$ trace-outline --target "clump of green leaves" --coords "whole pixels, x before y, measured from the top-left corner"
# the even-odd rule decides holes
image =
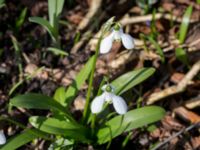
[[[48,12],[49,20],[43,19],[45,18],[37,17],[30,17],[29,20],[30,21],[41,25],[47,30],[50,35],[54,46],[58,48],[60,48],[59,31],[59,23],[60,15],[62,11],[64,4],[64,0],[48,0]]]
[[[34,93],[29,93],[13,97],[10,101],[10,105],[17,107],[20,107],[28,109],[38,109],[52,111],[51,116],[29,116],[29,122],[34,128],[28,129],[19,123],[5,118],[0,118],[0,120],[8,121],[15,124],[24,129],[23,133],[16,136],[8,140],[7,144],[0,148],[4,150],[15,149],[37,138],[42,138],[52,142],[49,148],[53,149],[60,148],[73,148],[77,142],[81,143],[97,145],[108,143],[108,147],[113,139],[123,133],[128,132],[134,129],[142,127],[160,120],[166,114],[163,108],[156,106],[147,106],[136,109],[130,110],[123,115],[112,114],[108,109],[108,113],[92,115],[89,108],[91,101],[91,97],[95,97],[95,93],[93,85],[95,66],[98,55],[100,42],[102,38],[100,38],[97,46],[95,55],[90,58],[69,87],[61,87],[56,90],[53,98],[45,95]],[[115,87],[115,94],[121,95],[130,90],[135,86],[141,83],[150,77],[155,72],[155,68],[143,68],[131,71],[122,75],[110,83]],[[69,110],[71,104],[74,100],[82,86],[89,78],[89,86],[86,100],[88,103],[84,110],[82,118],[80,122],[75,119]],[[106,31],[113,22],[112,20],[103,26],[103,31]],[[105,80],[103,80],[99,88],[100,89]],[[98,94],[101,94],[98,89]],[[106,117],[99,117],[102,115]]]

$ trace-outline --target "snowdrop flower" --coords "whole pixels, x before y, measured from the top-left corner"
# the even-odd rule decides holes
[[[0,132],[0,145],[2,145],[6,143],[6,138],[2,129]]]
[[[102,89],[104,92],[99,96],[98,96],[92,101],[91,108],[92,113],[98,113],[102,111],[103,107],[106,102],[111,104],[113,103],[114,108],[117,113],[120,114],[125,114],[127,111],[127,105],[123,98],[114,94],[114,89],[111,85],[107,84],[102,87]]]
[[[100,48],[100,53],[104,54],[109,52],[111,50],[113,42],[116,41],[122,41],[122,43],[126,49],[132,49],[134,48],[134,44],[133,39],[129,34],[125,34],[119,24],[116,24],[114,28],[113,29],[113,30],[110,35],[109,35],[101,41]]]

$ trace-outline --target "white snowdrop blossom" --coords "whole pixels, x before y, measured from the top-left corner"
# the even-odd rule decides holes
[[[133,41],[134,39],[128,34],[124,33],[121,27],[117,28],[114,28],[110,34],[111,35],[109,35],[102,40],[100,46],[100,53],[103,54],[107,53],[111,50],[113,42],[116,41],[122,41],[123,46],[127,49],[133,49],[134,47],[134,41]]]
[[[2,145],[6,143],[6,138],[2,129],[0,132],[0,145]]]
[[[126,103],[124,99],[122,97],[118,96],[113,93],[114,92],[114,88],[111,85],[107,84],[103,86],[102,89],[104,91],[101,95],[96,97],[92,102],[91,107],[91,112],[95,114],[101,112],[103,109],[103,107],[106,102],[110,104],[113,104],[115,111],[119,114],[124,114],[126,113],[128,108]]]

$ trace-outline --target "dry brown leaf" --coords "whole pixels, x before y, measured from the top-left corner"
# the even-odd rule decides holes
[[[175,109],[174,110],[175,114],[182,118],[183,119],[192,123],[196,123],[200,122],[200,116],[197,114],[191,111],[190,111],[183,107],[179,107]]]
[[[176,72],[174,73],[173,73],[170,79],[170,81],[176,84],[180,82],[184,77],[184,75],[185,74]]]

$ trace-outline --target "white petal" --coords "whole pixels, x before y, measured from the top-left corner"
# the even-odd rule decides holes
[[[119,114],[125,114],[126,113],[128,108],[126,103],[124,99],[122,97],[118,96],[114,95],[116,96],[113,96],[113,104],[115,111]]]
[[[134,47],[134,42],[132,37],[128,34],[123,34],[121,35],[122,41],[122,42],[125,48],[128,49],[133,49]]]
[[[114,40],[121,40],[121,36],[123,35],[123,30],[121,28],[119,31],[115,30],[113,30],[113,33],[112,31],[114,38]]]
[[[111,33],[111,34],[102,40],[100,46],[100,53],[103,54],[107,53],[111,50],[113,41],[113,33]]]
[[[91,112],[94,113],[98,113],[102,111],[104,102],[105,102],[103,93],[102,95],[98,96],[92,101],[91,108]]]
[[[0,134],[0,145],[2,145],[6,143],[6,138],[3,131],[1,129]]]
[[[111,103],[113,102],[113,97],[116,95],[110,92],[106,92],[106,91],[102,94],[104,94],[104,98],[106,102]]]

